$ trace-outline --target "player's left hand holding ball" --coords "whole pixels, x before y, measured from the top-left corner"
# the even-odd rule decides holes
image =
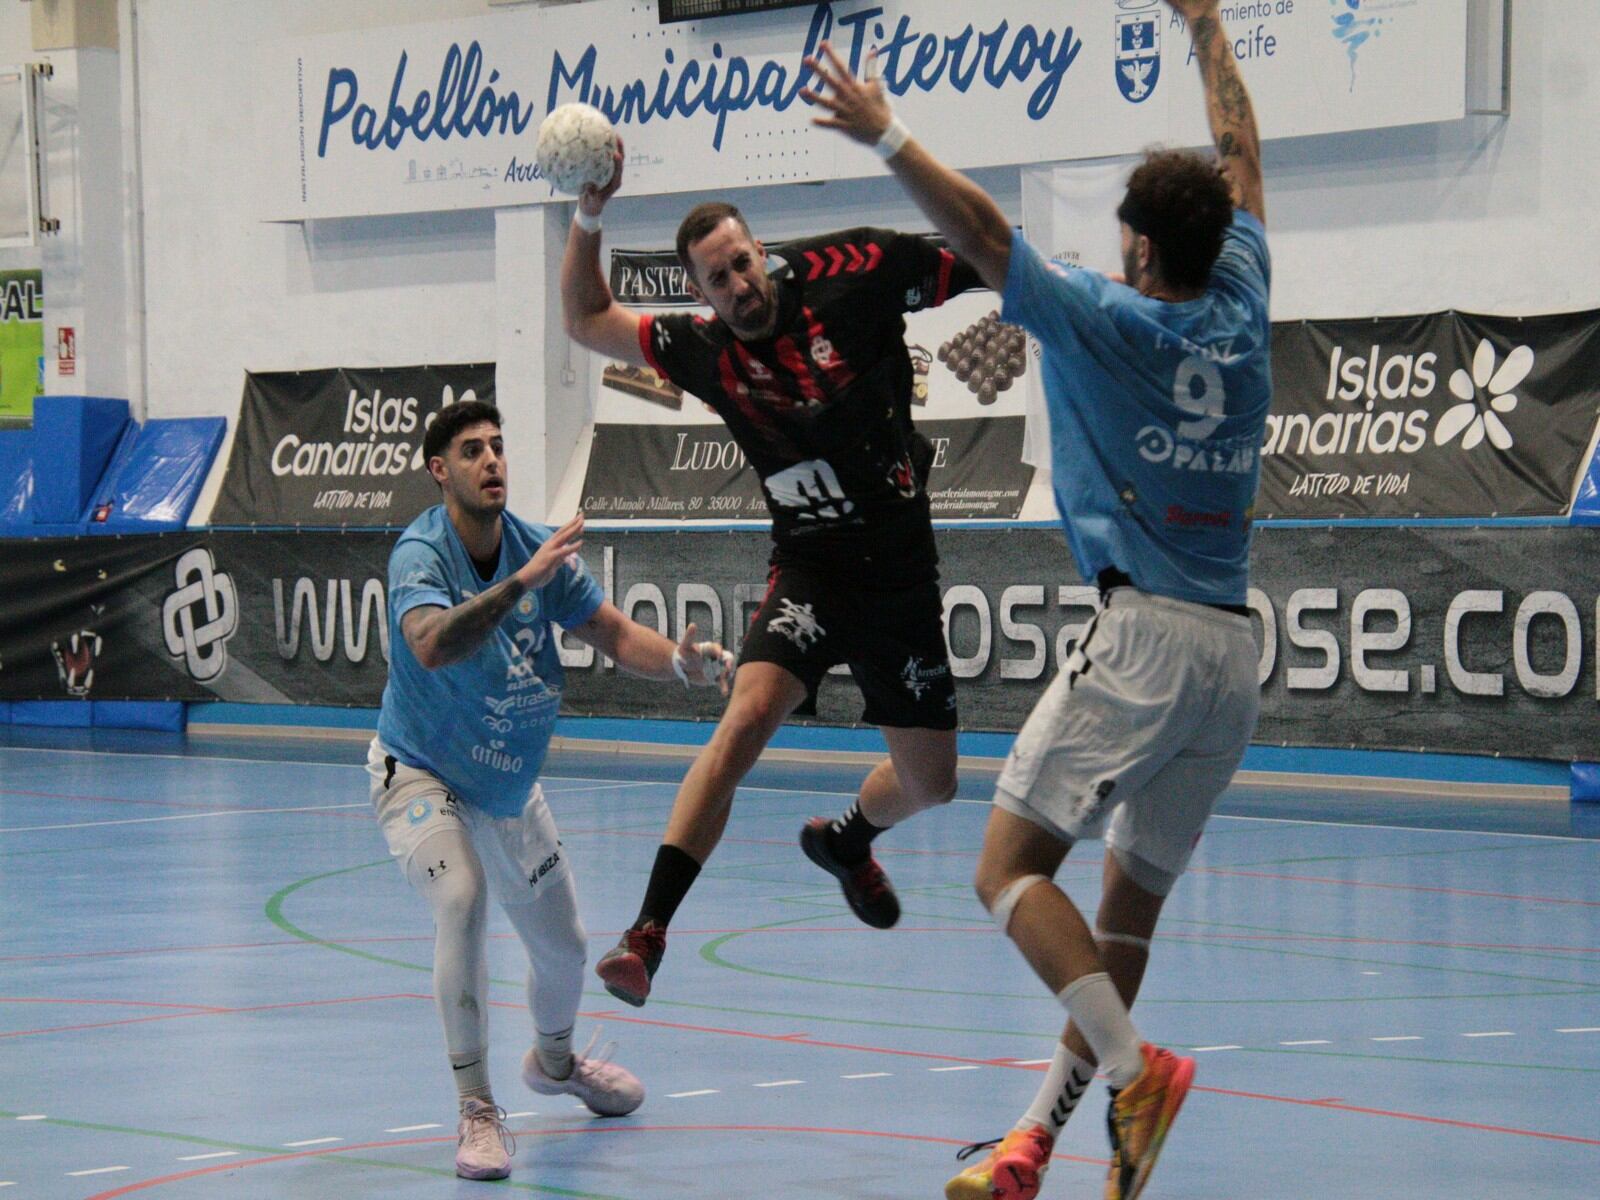
[[[719,686],[724,697],[729,694],[735,666],[734,656],[717,642],[711,641],[696,642],[697,626],[692,622],[686,627],[682,638],[674,650],[672,660],[673,672],[688,686]]]
[[[579,193],[578,202],[579,209],[590,217],[599,217],[606,203],[621,187],[624,171],[624,150],[622,140],[618,135],[614,155],[614,168],[611,178],[605,186],[598,188],[591,184],[585,185]]]

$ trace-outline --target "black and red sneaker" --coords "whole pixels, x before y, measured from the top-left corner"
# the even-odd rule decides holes
[[[807,857],[839,880],[846,900],[857,917],[869,926],[881,929],[892,928],[901,916],[899,902],[885,872],[870,855],[859,863],[846,864],[835,855],[830,834],[830,822],[824,818],[812,818],[800,831],[800,845]]]
[[[596,966],[596,972],[610,994],[630,1005],[637,1007],[643,1006],[651,990],[651,981],[660,964],[666,944],[666,930],[652,923],[625,931],[616,946],[602,957]]]

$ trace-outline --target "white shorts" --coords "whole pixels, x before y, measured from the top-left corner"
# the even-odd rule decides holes
[[[1148,594],[1127,587],[1110,591],[1063,668],[1033,710],[1015,742],[997,784],[996,804],[1068,841],[1102,836],[1141,886],[1163,895],[1184,869],[1216,800],[1234,775],[1254,729],[1259,709],[1258,652],[1249,618],[1212,607]]]
[[[536,782],[520,815],[498,818],[454,796],[440,779],[428,772],[398,763],[375,738],[370,745],[367,763],[373,805],[388,848],[410,880],[413,857],[429,836],[442,830],[465,830],[480,860],[493,893],[503,906],[531,902],[547,887],[569,875],[569,865],[561,847],[554,820]]]

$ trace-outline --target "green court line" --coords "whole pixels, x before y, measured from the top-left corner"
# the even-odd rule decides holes
[[[650,1003],[654,1009],[668,1009],[905,1031],[1019,1038],[1034,1043],[1054,1043],[1059,1035],[1053,1030],[1014,1030],[887,1021],[855,1016],[848,1017],[680,1001],[653,997]],[[287,921],[281,912],[283,898],[314,882],[389,862],[385,859],[305,878],[275,893],[266,906],[276,926],[297,938],[357,957],[430,974],[431,966],[375,955],[313,935]],[[1598,1073],[1595,1069],[1402,1056],[1331,1051],[1311,1051],[1273,1047],[1249,1047],[1251,1054],[1320,1054],[1325,1056],[1384,1061],[1413,1061],[1447,1066],[1459,1065],[1523,1070]],[[1340,1003],[1352,1001],[1505,998],[1592,993],[1595,989],[1398,997],[1342,997],[1329,1001],[1306,1001],[1302,1003]],[[770,974],[726,963],[708,953],[712,944],[701,947],[701,957],[730,969],[757,974]],[[1272,1003],[1247,1001],[1154,1001],[1140,999],[1141,1010],[1153,1003]],[[609,1002],[609,993],[585,989],[584,997]],[[521,989],[523,981],[492,978],[491,983]],[[773,928],[804,923],[809,917],[760,927]],[[1045,1001],[1055,1008],[1054,999],[1042,993],[1023,998]],[[719,944],[741,935],[734,933],[714,940]],[[844,985],[883,988],[884,985]],[[984,997],[983,993],[953,993]],[[1265,927],[1229,926],[1258,929]]]
[[[1212,864],[1218,869],[1234,870],[1242,868],[1317,863],[1379,860],[1510,852],[1515,851],[1567,849],[1583,846],[1580,842],[1552,842],[1522,842],[1515,844],[1438,849],[1421,851],[1350,855],[1332,855],[1297,857],[1228,864]]]
[[[41,1123],[70,1129],[121,1134],[187,1145],[268,1156],[289,1155],[296,1160],[349,1166],[354,1165],[400,1171],[453,1180],[457,1178],[455,1171],[367,1158],[335,1152],[297,1155],[281,1146],[268,1146],[206,1138],[173,1132],[52,1117],[46,1117]],[[507,1187],[539,1194],[569,1197],[579,1200],[625,1200],[610,1194],[588,1192],[507,1179],[496,1182],[495,1186]],[[0,1111],[0,1119],[14,1119],[23,1114]]]

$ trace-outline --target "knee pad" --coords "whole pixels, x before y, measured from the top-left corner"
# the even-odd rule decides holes
[[[1032,874],[1018,877],[999,892],[989,909],[991,916],[1002,933],[1007,933],[1009,924],[1015,909],[1024,894],[1036,884],[1050,882],[1046,875]]]

